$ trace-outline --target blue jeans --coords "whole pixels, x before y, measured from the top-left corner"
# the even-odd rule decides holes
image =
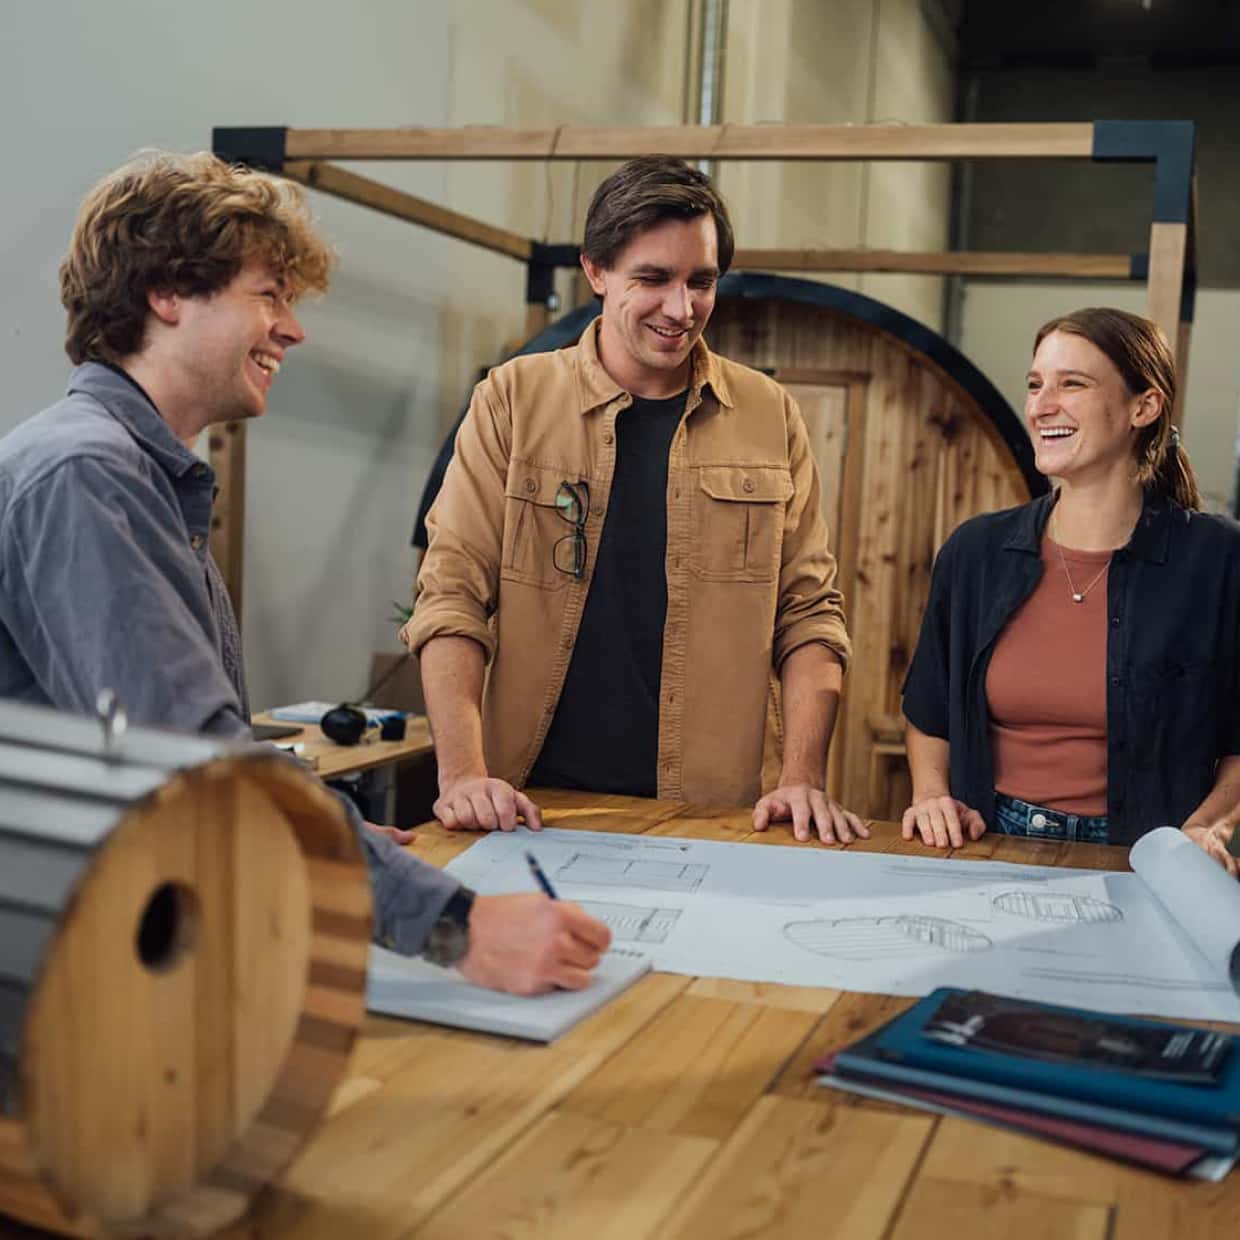
[[[1004,834],[1038,839],[1103,844],[1108,844],[1107,820],[1105,816],[1085,816],[1065,813],[1026,802],[1022,800],[996,793],[995,829]]]

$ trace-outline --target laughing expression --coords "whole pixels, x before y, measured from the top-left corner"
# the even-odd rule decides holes
[[[1034,445],[1036,466],[1043,475],[1081,482],[1122,470],[1131,473],[1136,429],[1157,417],[1159,402],[1151,403],[1151,394],[1130,393],[1117,367],[1100,349],[1080,335],[1055,330],[1042,339],[1027,376],[1026,421]]]
[[[212,411],[211,422],[261,416],[286,352],[305,338],[294,311],[293,301],[284,283],[263,263],[251,259],[231,282],[210,296],[186,298],[181,304],[181,342],[183,364],[197,386],[197,394]]]
[[[719,275],[716,229],[713,217],[707,214],[688,220],[666,219],[638,235],[621,251],[610,269],[601,268],[583,256],[582,263],[593,291],[604,299],[598,350],[605,369],[622,388],[637,396],[656,398],[674,395],[689,384],[690,354],[714,308]]]

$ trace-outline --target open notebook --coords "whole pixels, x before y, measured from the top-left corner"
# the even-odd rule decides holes
[[[457,970],[443,968],[371,945],[366,1004],[372,1012],[544,1042],[553,1041],[649,971],[651,964],[649,956],[614,948],[604,956],[586,990],[576,991],[558,990],[537,996],[521,997],[483,989],[466,982]]]

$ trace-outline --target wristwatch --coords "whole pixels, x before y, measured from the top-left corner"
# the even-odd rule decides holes
[[[433,924],[421,953],[423,958],[438,966],[449,967],[456,965],[467,953],[470,945],[469,930],[469,919],[476,893],[462,885],[449,899],[440,915]]]

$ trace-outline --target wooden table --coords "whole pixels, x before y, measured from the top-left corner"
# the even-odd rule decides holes
[[[367,729],[367,737],[373,737],[353,746],[340,745],[325,736],[317,724],[294,724],[272,717],[268,712],[252,716],[255,724],[300,727],[300,734],[273,742],[279,744],[302,743],[304,756],[315,760],[314,771],[320,778],[329,779],[406,761],[431,752],[433,747],[426,716],[407,715],[405,739],[398,741],[384,741],[378,738],[378,729]]]
[[[1076,1240],[1197,1240],[1240,1236],[1240,1174],[1219,1185],[1179,1181],[999,1130],[842,1095],[817,1086],[810,1064],[906,1008],[912,1000],[817,989],[653,974],[550,1047],[370,1016],[327,1120],[283,1179],[228,1236],[337,1240],[397,1238],[563,1237],[567,1240],[775,1237],[1014,1239],[1069,1236]],[[785,826],[754,836],[747,811],[704,811],[675,803],[551,792],[538,797],[551,825],[799,847]],[[988,837],[955,853],[958,857],[1125,870],[1124,850]],[[442,865],[476,838],[430,826],[420,829],[415,852]],[[893,824],[875,824],[874,838],[855,849],[935,855],[901,841]]]

